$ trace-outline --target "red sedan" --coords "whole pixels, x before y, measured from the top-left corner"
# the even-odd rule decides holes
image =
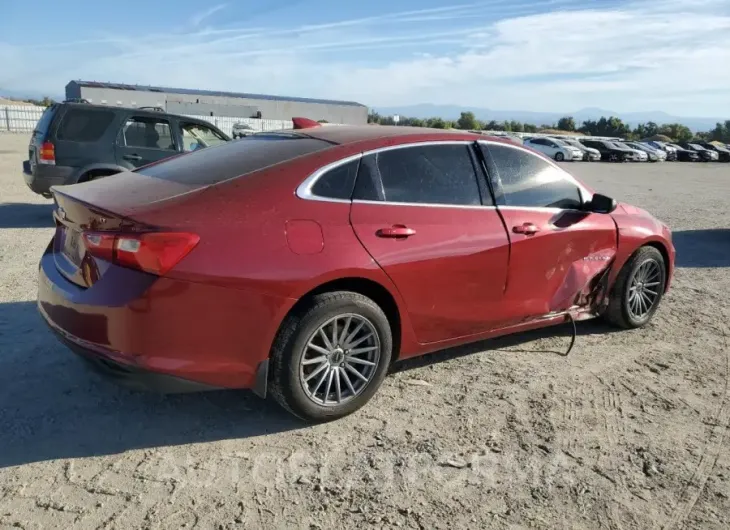
[[[468,133],[397,127],[347,127],[342,126],[259,134],[92,182],[54,188],[56,233],[40,261],[38,306],[47,323],[66,344],[104,372],[131,384],[173,391],[208,388],[250,388],[263,397],[269,393],[292,413],[312,421],[332,419],[354,412],[373,396],[394,361],[485,338],[598,316],[625,328],[640,328],[652,318],[672,278],[675,254],[669,229],[646,212],[591,191],[544,156],[512,143]]]

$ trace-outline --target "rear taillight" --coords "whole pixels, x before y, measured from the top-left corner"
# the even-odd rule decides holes
[[[136,234],[103,232],[84,232],[84,240],[86,249],[91,255],[122,266],[139,270],[157,275],[163,275],[171,269],[185,257],[198,243],[200,238],[196,234],[176,232],[149,232]]]
[[[38,155],[38,161],[40,164],[44,164],[55,165],[55,147],[53,143],[49,142],[44,142],[41,146]]]

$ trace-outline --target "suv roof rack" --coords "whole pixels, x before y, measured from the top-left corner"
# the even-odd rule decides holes
[[[162,107],[156,106],[143,106],[138,108],[140,109],[138,110],[150,110],[162,112],[166,112],[165,111]]]
[[[90,104],[90,101],[84,98],[71,98],[63,100],[63,103],[81,103]]]

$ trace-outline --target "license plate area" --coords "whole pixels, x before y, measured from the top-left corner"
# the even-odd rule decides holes
[[[75,266],[80,266],[82,261],[82,253],[83,251],[81,241],[81,233],[67,227],[63,227],[62,232],[63,235],[62,240],[61,247],[63,255],[69,259]]]

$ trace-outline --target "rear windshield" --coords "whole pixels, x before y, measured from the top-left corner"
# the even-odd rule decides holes
[[[204,148],[145,168],[140,168],[138,172],[145,175],[183,184],[196,185],[211,185],[235,177],[254,172],[276,164],[331,147],[330,143],[321,140],[290,134],[258,134],[240,140],[229,142],[213,147]]]
[[[82,108],[69,108],[63,117],[58,128],[57,137],[60,140],[66,140],[78,142],[93,142],[99,140],[109,126],[114,117],[114,111]]]
[[[52,105],[45,109],[41,117],[37,123],[35,127],[34,132],[44,135],[46,134],[53,118],[58,107],[57,105]]]

